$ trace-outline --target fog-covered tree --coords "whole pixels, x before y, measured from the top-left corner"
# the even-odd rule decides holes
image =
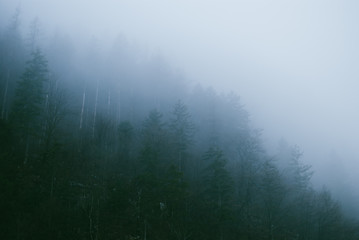
[[[287,193],[278,170],[275,166],[271,160],[267,160],[264,164],[262,169],[260,187],[260,193],[262,200],[262,207],[263,211],[261,215],[264,221],[264,235],[269,239],[275,239],[279,237],[283,227],[282,224],[283,224],[282,220],[285,213],[284,205],[283,203]]]
[[[48,72],[47,61],[39,49],[31,54],[31,58],[27,63],[27,67],[22,75],[15,92],[15,97],[9,118],[13,126],[20,138],[20,142],[25,142],[26,146],[25,159],[26,163],[31,137],[41,134],[42,120],[45,107],[45,83],[48,82]]]
[[[232,215],[234,188],[232,177],[226,168],[226,160],[223,155],[222,151],[215,147],[211,147],[204,155],[204,160],[208,165],[204,172],[203,181],[203,198],[207,211],[214,211],[208,216],[207,214],[207,220],[206,224],[211,235],[211,239],[223,239],[228,229],[228,223]]]
[[[331,239],[341,239],[341,222],[342,218],[340,208],[337,202],[332,199],[330,192],[324,188],[318,195],[317,201],[316,212],[316,223],[315,223],[317,238],[318,240]]]
[[[2,90],[0,91],[1,101],[1,119],[7,119],[9,113],[12,100],[14,96],[14,91],[18,80],[22,72],[25,63],[25,59],[27,55],[25,51],[25,47],[23,41],[20,30],[21,22],[21,13],[20,8],[17,8],[14,13],[5,31],[1,36],[0,41],[0,87]]]
[[[194,126],[191,120],[191,117],[186,106],[179,100],[175,105],[169,125],[169,129],[172,135],[171,136],[173,140],[174,148],[174,157],[178,166],[179,171],[181,171],[185,168],[188,151],[189,146],[193,143]]]

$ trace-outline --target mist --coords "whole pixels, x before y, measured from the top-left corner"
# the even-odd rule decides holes
[[[359,32],[357,28],[359,3],[352,1],[287,1],[283,0],[267,1],[231,1],[166,1],[162,0],[144,1],[137,0],[127,1],[106,0],[101,2],[80,0],[70,2],[66,1],[26,0],[20,1],[0,0],[0,28],[4,34],[15,12],[19,10],[20,32],[25,42],[29,42],[31,25],[37,18],[39,31],[35,43],[45,53],[53,72],[65,88],[71,86],[68,92],[74,103],[68,104],[80,110],[85,94],[96,96],[89,105],[99,102],[99,110],[120,122],[124,117],[136,127],[140,126],[150,110],[154,107],[167,114],[178,99],[191,106],[189,110],[197,125],[203,124],[201,116],[203,107],[195,97],[205,92],[210,95],[226,96],[231,93],[239,95],[241,105],[248,113],[249,128],[260,129],[263,147],[269,156],[277,156],[284,141],[290,146],[298,146],[302,153],[301,162],[312,167],[314,173],[311,182],[318,192],[324,185],[341,204],[345,213],[350,213],[354,218],[359,211],[359,191],[355,184],[358,180],[359,154],[356,149],[359,142],[359,113],[357,109],[358,95]],[[196,144],[202,147],[201,142],[206,134],[200,132]],[[121,107],[123,116],[109,113]],[[223,112],[222,125],[232,124],[225,119],[227,114]],[[109,101],[121,101],[121,106],[109,105]],[[94,79],[105,79],[101,87]],[[141,97],[133,101],[133,91]],[[107,94],[97,96],[102,90]],[[130,92],[122,92],[122,87]],[[171,119],[165,114],[164,119]]]

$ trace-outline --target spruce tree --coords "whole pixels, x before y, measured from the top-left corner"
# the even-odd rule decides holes
[[[15,92],[15,96],[10,115],[10,120],[14,133],[19,139],[20,152],[24,153],[24,163],[28,162],[30,145],[40,142],[38,137],[41,135],[42,129],[41,127],[42,117],[45,107],[45,96],[44,85],[48,80],[48,70],[47,61],[39,49],[31,53],[31,58],[27,63],[26,68],[19,81]]]
[[[17,132],[21,133],[22,137],[27,137],[29,135],[35,135],[38,133],[40,124],[41,114],[44,108],[44,102],[45,96],[44,85],[48,80],[48,70],[47,61],[39,49],[31,53],[31,60],[27,62],[27,66],[18,83],[16,90],[15,97],[10,118],[11,121]]]
[[[180,171],[184,171],[184,167],[186,160],[187,151],[190,144],[193,142],[194,126],[191,120],[191,117],[186,106],[179,100],[174,107],[171,120],[169,125],[173,140],[174,144],[174,150],[175,158],[178,163],[178,168]]]
[[[207,209],[207,214],[210,213],[206,218],[208,231],[214,239],[217,238],[223,239],[225,234],[229,231],[230,221],[232,217],[232,213],[234,189],[234,182],[229,172],[226,168],[226,160],[221,150],[215,147],[211,147],[204,155],[203,160],[209,163],[204,171],[203,182],[203,196],[205,205]]]

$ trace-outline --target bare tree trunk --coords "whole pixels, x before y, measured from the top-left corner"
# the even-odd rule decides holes
[[[89,216],[88,214],[89,220],[89,228],[90,238],[91,240],[95,239],[93,237],[93,222],[92,218],[93,206],[93,194],[91,198],[91,203],[89,211]]]
[[[121,91],[120,90],[118,95],[119,97],[118,114],[118,123],[122,122],[121,121]]]
[[[95,131],[96,118],[97,112],[98,98],[99,82],[98,80],[97,83],[96,94],[95,101],[94,116],[93,122],[93,126],[92,133],[94,139]]]
[[[4,119],[5,117],[5,112],[7,96],[8,88],[8,84],[10,76],[10,72],[8,68],[7,74],[6,83],[4,95],[3,100],[2,109],[1,118]]]
[[[97,221],[96,226],[96,240],[98,239],[99,233],[99,224],[100,208],[100,201],[98,198],[97,203],[97,217],[96,221],[97,219],[96,223]]]
[[[52,177],[51,183],[50,196],[51,200],[53,198],[54,184],[55,179],[54,174],[53,172]]]
[[[41,132],[42,130],[41,137],[39,139],[39,145],[41,145],[43,141],[45,141],[46,144],[47,138],[46,140],[46,131],[49,126],[48,125],[49,123],[46,118],[42,120],[43,124],[41,124]],[[49,98],[51,85],[53,83],[50,83],[47,89],[45,98],[44,107],[44,116],[47,116],[49,112]],[[47,146],[45,143],[46,148]],[[50,75],[49,78],[50,80]]]
[[[82,129],[83,119],[84,112],[84,108],[86,96],[86,89],[85,87],[83,94],[82,104],[81,111],[80,122],[79,129]]]
[[[147,240],[147,223],[145,219],[144,222],[144,240]]]
[[[182,172],[182,152],[180,149],[179,154],[179,164],[178,162],[179,166],[179,171]]]
[[[19,240],[20,240],[20,231],[21,233],[20,228],[21,228],[20,225],[20,216],[17,216],[16,225],[16,239]]]
[[[111,92],[109,89],[108,94],[108,100],[107,98],[108,102],[107,100],[108,110],[108,116],[110,117],[111,110],[110,105],[111,107]]]
[[[24,165],[27,164],[28,160],[29,150],[29,136],[27,136],[26,145],[25,150]]]

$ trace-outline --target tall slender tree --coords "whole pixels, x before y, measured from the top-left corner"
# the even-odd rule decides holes
[[[25,161],[26,163],[29,146],[29,142],[32,137],[39,136],[41,132],[41,118],[45,108],[45,95],[44,84],[48,82],[49,74],[48,67],[46,59],[39,49],[38,49],[31,54],[31,58],[27,63],[27,67],[22,75],[15,92],[15,97],[11,111],[10,120],[16,133],[17,133],[20,138],[20,142],[26,142]]]
[[[183,171],[186,159],[187,152],[189,145],[193,142],[194,126],[191,120],[191,117],[186,106],[179,100],[174,107],[171,120],[169,125],[171,134],[174,141],[174,147],[175,159],[177,159],[177,163],[179,171]]]
[[[212,147],[204,154],[204,160],[209,163],[204,172],[203,180],[203,194],[205,203],[207,208],[213,212],[208,219],[207,227],[209,227],[208,231],[212,232],[212,236],[215,239],[224,239],[225,234],[226,230],[229,226],[228,221],[231,217],[232,207],[234,192],[234,183],[232,178],[229,172],[226,168],[226,160],[223,155],[223,153],[219,148]]]

